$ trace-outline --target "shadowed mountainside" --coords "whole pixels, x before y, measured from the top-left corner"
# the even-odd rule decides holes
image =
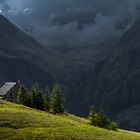
[[[81,48],[83,47],[75,48],[70,50],[62,49],[63,51],[56,49],[61,55],[65,55],[64,64],[59,67],[64,70],[59,72],[60,77],[56,76],[61,80],[64,81],[69,88],[67,95],[67,106],[71,113],[75,113],[83,116],[90,106],[94,104],[96,106],[101,110],[105,111],[107,115],[118,119],[118,122],[120,122],[120,126],[126,129],[140,130],[140,127],[138,126],[139,118],[138,112],[139,108],[140,98],[139,91],[140,93],[140,62],[139,64],[140,56],[140,20],[137,20],[135,24],[121,37],[117,44],[116,42],[113,43],[107,42],[98,46]],[[129,112],[136,117],[127,116]],[[125,119],[121,119],[121,111]],[[135,111],[132,111],[133,106],[135,107]]]
[[[140,56],[140,21],[138,20],[121,38],[119,42],[113,40],[97,45],[89,47],[68,48],[66,47],[53,48],[53,49],[44,47],[29,35],[11,23],[6,19],[2,16],[0,16],[0,81],[12,81],[20,79],[24,83],[26,83],[26,85],[30,85],[36,81],[40,83],[44,88],[47,84],[51,86],[54,82],[58,81],[67,87],[67,92],[65,93],[66,101],[66,105],[69,112],[82,116],[86,116],[89,108],[93,104],[97,106],[97,108],[106,112],[106,114],[114,118],[120,122],[120,126],[127,129],[140,130],[139,123],[139,118],[140,116],[138,112],[139,108],[140,98],[139,91],[140,93],[140,62],[139,64]],[[132,113],[136,117],[132,118]]]
[[[39,44],[41,43],[39,43],[29,35],[14,25],[5,18],[2,16],[0,16],[0,80],[1,82],[6,81],[15,81],[19,79],[24,83],[26,83],[26,85],[30,85],[37,81],[38,82],[44,87],[47,84],[52,85],[55,81],[53,76],[49,73],[47,67],[48,65],[44,60],[45,57],[49,60],[49,56],[53,54],[52,53],[51,51],[46,49]]]

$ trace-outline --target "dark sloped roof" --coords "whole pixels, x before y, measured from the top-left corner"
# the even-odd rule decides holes
[[[7,82],[1,86],[0,91],[0,96],[1,96],[5,95],[8,91],[16,85],[16,83],[14,82]]]

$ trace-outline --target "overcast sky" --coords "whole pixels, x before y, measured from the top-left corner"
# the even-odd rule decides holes
[[[0,13],[4,15],[21,27],[32,34],[44,44],[49,47],[58,46],[76,46],[74,47],[81,46],[91,46],[97,43],[112,39],[113,38],[117,38],[121,36],[121,34],[129,28],[137,18],[138,14],[137,10],[140,4],[140,0],[0,0]]]

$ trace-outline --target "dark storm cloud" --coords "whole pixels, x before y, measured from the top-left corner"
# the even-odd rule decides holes
[[[4,13],[10,9],[9,5],[6,3],[5,4],[5,0],[0,0],[0,8],[1,12],[5,12]]]
[[[81,46],[92,45],[114,38],[118,37],[126,30],[130,27],[137,17],[137,9],[140,3],[139,0],[8,0],[4,0],[0,2],[0,3],[8,7],[5,11],[8,10],[8,14],[4,14],[11,19],[17,24],[32,34],[40,40],[47,46]]]

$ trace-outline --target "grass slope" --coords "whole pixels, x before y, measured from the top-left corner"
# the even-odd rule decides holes
[[[56,115],[56,116],[51,114],[36,110],[12,103],[7,102],[3,101],[0,101],[0,140],[53,140],[72,140],[70,139],[77,140],[140,140],[140,136],[139,133],[135,133],[126,131],[119,130],[118,132],[115,132],[95,127],[89,125],[89,121],[72,115],[61,115],[63,116]]]

